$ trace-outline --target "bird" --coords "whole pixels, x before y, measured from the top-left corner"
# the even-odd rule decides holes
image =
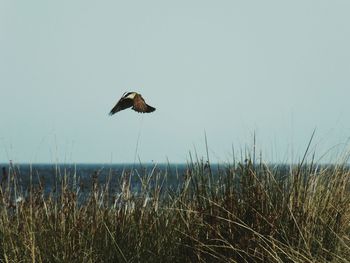
[[[110,112],[109,115],[112,115],[122,110],[132,107],[133,110],[140,113],[148,113],[152,112],[156,110],[157,109],[147,104],[143,98],[140,93],[134,92],[125,92],[123,95]]]

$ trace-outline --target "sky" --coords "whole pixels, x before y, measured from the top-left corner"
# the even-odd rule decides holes
[[[252,151],[255,137],[257,151],[265,162],[294,162],[301,159],[313,132],[311,151],[316,153],[316,160],[324,161],[337,160],[347,149],[350,132],[349,111],[350,83],[350,0],[240,1],[195,1],[188,0],[166,1],[106,1],[74,0],[48,1],[44,0],[28,1],[0,0],[0,162],[33,163],[99,163],[162,162],[181,163],[189,161],[191,155],[206,158],[206,138],[211,161],[226,162]],[[109,112],[125,91],[137,91],[157,110],[150,114],[139,114],[129,109],[109,117]]]

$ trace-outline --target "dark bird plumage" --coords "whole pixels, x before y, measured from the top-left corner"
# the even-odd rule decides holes
[[[120,100],[117,103],[110,112],[109,115],[112,115],[120,111],[130,107],[137,112],[142,113],[149,113],[155,111],[155,108],[147,104],[141,95],[135,92],[126,92],[128,93],[124,93]]]

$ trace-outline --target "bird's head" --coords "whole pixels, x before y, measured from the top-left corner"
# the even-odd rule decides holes
[[[137,93],[135,92],[127,92],[123,97],[125,98],[134,99],[134,98]]]

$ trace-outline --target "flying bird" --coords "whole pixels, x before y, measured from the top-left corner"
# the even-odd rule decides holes
[[[132,107],[133,110],[140,113],[148,113],[152,112],[156,110],[155,108],[147,104],[141,95],[141,94],[134,92],[125,92],[121,98],[113,108],[108,115],[112,115],[124,109]]]

